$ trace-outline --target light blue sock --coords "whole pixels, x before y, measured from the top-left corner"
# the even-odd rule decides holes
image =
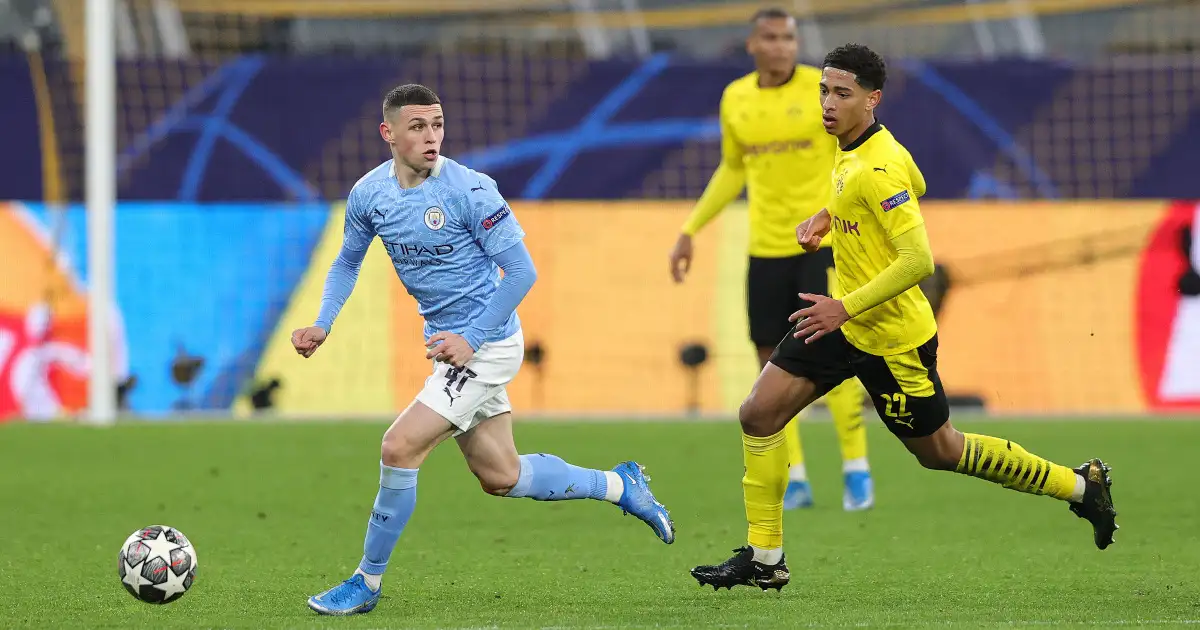
[[[604,471],[582,468],[569,464],[557,456],[546,454],[532,454],[520,456],[520,473],[516,484],[506,496],[515,498],[527,497],[540,501],[550,501],[584,499],[605,500],[608,487],[607,477]]]
[[[418,470],[390,467],[381,463],[380,486],[369,521],[364,546],[364,554],[359,566],[362,572],[373,575],[382,575],[386,569],[389,558],[415,508],[417,479]]]

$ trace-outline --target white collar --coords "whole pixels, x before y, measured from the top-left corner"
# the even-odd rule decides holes
[[[435,164],[431,168],[429,177],[439,177],[443,168],[446,159],[443,155],[439,154],[438,158],[435,160]],[[397,164],[393,158],[393,166],[391,170],[391,178],[398,180],[397,169]]]

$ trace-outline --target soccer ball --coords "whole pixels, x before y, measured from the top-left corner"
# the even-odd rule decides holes
[[[169,526],[153,525],[136,531],[127,538],[119,551],[119,575],[126,590],[138,600],[149,603],[164,604],[180,599],[193,585],[197,567],[196,551],[183,533]]]

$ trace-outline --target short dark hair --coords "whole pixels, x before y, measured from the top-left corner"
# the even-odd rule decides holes
[[[384,98],[382,109],[384,118],[392,111],[407,105],[436,105],[441,104],[439,97],[431,88],[418,84],[404,84],[391,89]]]
[[[867,47],[859,44],[846,44],[831,51],[824,58],[823,67],[829,67],[852,73],[856,76],[856,82],[866,90],[882,90],[887,79],[887,71],[885,62],[879,55]]]
[[[751,24],[756,24],[759,20],[768,19],[788,19],[794,17],[786,10],[779,7],[766,7],[755,12],[750,21]]]

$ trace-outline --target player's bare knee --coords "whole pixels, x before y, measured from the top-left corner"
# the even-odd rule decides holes
[[[739,421],[744,434],[759,437],[764,437],[772,435],[778,432],[776,416],[768,406],[763,404],[753,393],[744,400],[739,408]]]
[[[935,450],[930,452],[914,453],[920,465],[927,469],[934,470],[954,470],[957,465],[957,459],[952,461],[945,457],[944,453]]]
[[[494,496],[506,496],[518,482],[519,474],[519,466],[514,470],[490,470],[485,473],[475,472],[483,491]]]
[[[420,449],[400,432],[389,429],[384,435],[381,444],[381,460],[384,465],[401,468],[418,468],[420,463]]]
[[[923,467],[932,470],[956,470],[962,452],[956,452],[947,444],[943,441],[935,439],[931,436],[918,441],[907,443],[909,449]]]

